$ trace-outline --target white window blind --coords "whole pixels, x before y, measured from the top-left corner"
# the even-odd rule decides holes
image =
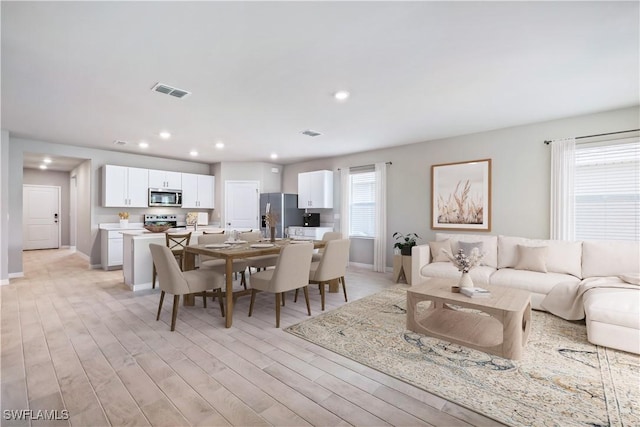
[[[595,143],[577,144],[576,149],[575,192],[576,239],[581,240],[597,239],[640,240],[640,138],[636,137],[622,140]]]
[[[349,235],[352,237],[375,237],[375,171],[364,171],[352,172],[350,173],[350,190]]]

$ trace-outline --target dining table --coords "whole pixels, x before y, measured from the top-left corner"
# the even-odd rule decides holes
[[[225,260],[225,287],[224,291],[225,305],[225,328],[231,328],[233,320],[233,308],[236,297],[251,294],[251,289],[233,292],[233,261],[257,256],[278,254],[285,245],[295,244],[312,243],[315,249],[324,248],[327,241],[317,240],[305,240],[277,239],[273,242],[266,240],[249,242],[241,240],[231,240],[221,244],[195,244],[186,246],[184,250],[183,269],[185,271],[196,269],[196,256],[201,255]],[[194,305],[195,299],[193,295],[185,295],[183,305]]]

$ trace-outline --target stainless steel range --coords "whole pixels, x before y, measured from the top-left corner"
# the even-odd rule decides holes
[[[173,228],[177,227],[177,215],[160,215],[144,214],[144,225],[169,225]]]

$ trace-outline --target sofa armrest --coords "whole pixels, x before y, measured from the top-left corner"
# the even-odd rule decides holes
[[[429,264],[431,259],[430,250],[430,246],[427,244],[412,246],[412,268],[411,275],[413,284],[418,284],[422,283],[423,279],[420,273],[423,266]]]

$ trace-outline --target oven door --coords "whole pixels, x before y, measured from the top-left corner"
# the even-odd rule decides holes
[[[157,189],[149,188],[149,195],[148,206],[162,206],[181,207],[182,203],[182,192],[179,190]]]

